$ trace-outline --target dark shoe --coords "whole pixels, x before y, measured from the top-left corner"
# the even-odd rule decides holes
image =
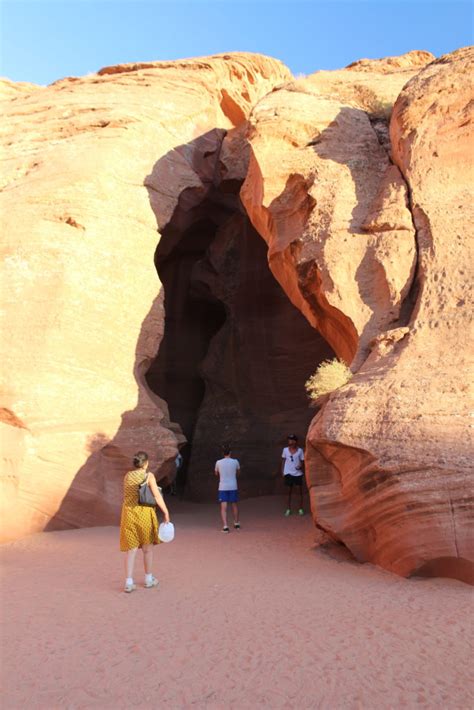
[[[234,528],[236,529],[240,529],[240,523],[238,522],[236,523],[234,523]]]
[[[229,527],[226,526],[222,528],[222,532],[225,533],[229,533],[230,531],[229,532]]]

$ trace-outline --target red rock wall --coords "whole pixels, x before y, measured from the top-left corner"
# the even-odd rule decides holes
[[[359,560],[373,562],[399,574],[430,573],[473,579],[472,442],[468,426],[468,375],[472,370],[469,347],[468,272],[472,257],[467,228],[473,220],[465,181],[472,172],[472,104],[468,79],[472,66],[472,50],[461,50],[413,72],[408,63],[402,71],[381,61],[362,68],[355,66],[348,72],[322,72],[275,92],[261,101],[253,113],[249,132],[253,161],[241,196],[253,221],[269,244],[271,268],[291,298],[327,338],[339,355],[350,362],[355,375],[347,385],[333,393],[311,424],[307,439],[307,474],[315,522],[335,538],[344,542]],[[395,101],[390,127],[391,142],[384,126]]]

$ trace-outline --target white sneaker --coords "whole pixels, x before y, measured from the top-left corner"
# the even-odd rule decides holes
[[[126,593],[130,593],[135,590],[137,588],[135,584],[125,584],[124,591]]]
[[[155,587],[159,585],[159,581],[154,577],[153,576],[150,582],[146,582],[144,586],[146,587],[144,588],[150,588]]]

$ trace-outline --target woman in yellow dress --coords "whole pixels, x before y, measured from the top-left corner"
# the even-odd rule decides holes
[[[157,515],[154,508],[138,504],[138,488],[146,479],[158,506],[163,513],[165,522],[171,522],[168,510],[161,494],[161,490],[157,485],[154,474],[148,471],[149,459],[146,452],[139,452],[133,456],[134,470],[128,472],[124,478],[124,496],[121,516],[120,533],[120,550],[126,553],[125,567],[126,571],[126,578],[124,591],[128,593],[136,589],[133,579],[134,564],[138,548],[142,548],[143,554],[145,574],[145,588],[151,588],[158,585],[158,580],[152,575],[153,551],[153,545],[159,544]]]

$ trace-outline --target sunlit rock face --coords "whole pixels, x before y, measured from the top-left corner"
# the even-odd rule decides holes
[[[202,159],[194,140],[218,128],[223,133],[245,119],[255,102],[291,75],[281,62],[258,55],[235,54],[170,63],[158,62],[111,67],[83,78],[70,77],[45,88],[5,82],[1,216],[4,241],[2,272],[4,283],[1,404],[2,410],[2,540],[47,528],[117,522],[123,476],[136,449],[146,449],[160,477],[172,472],[177,446],[184,438],[178,426],[170,425],[167,406],[148,386],[144,377],[158,349],[164,330],[163,294],[153,261],[160,228],[170,219],[185,188],[206,189],[192,163]],[[157,184],[153,171],[157,162],[170,164],[170,172]]]
[[[83,78],[67,78],[47,87],[3,82],[5,165],[2,186],[4,304],[3,381],[1,389],[3,540],[37,530],[118,522],[122,476],[135,449],[149,450],[153,468],[164,483],[172,478],[178,445],[186,458],[180,484],[188,497],[208,501],[216,489],[212,471],[221,443],[229,442],[242,462],[241,490],[244,496],[279,491],[278,458],[285,434],[294,429],[306,439],[307,480],[315,523],[348,547],[358,560],[373,562],[399,574],[440,574],[470,579],[473,536],[467,412],[469,373],[469,226],[473,223],[467,186],[472,152],[470,85],[472,50],[464,49],[437,60],[426,52],[355,62],[342,71],[322,71],[296,81],[280,62],[259,55],[235,54],[179,62],[120,65]],[[321,360],[335,355],[349,363],[354,374],[349,383],[320,402],[317,411],[308,408],[302,385]]]
[[[387,60],[373,61],[361,70],[356,66],[342,71],[322,72],[288,83],[261,100],[252,113],[247,133],[250,146],[250,163],[241,197],[253,224],[268,243],[270,268],[292,301],[320,331],[340,357],[358,367],[369,352],[369,343],[377,334],[399,322],[413,280],[416,263],[416,243],[406,184],[398,168],[391,159],[388,123],[392,106],[403,86],[429,59],[424,53],[413,53],[391,71]]]
[[[252,156],[242,198],[252,220],[269,245],[270,267],[292,300],[321,331],[338,354],[353,366],[354,376],[348,384],[332,394],[311,423],[307,440],[307,474],[315,522],[346,545],[360,561],[370,561],[401,574],[444,574],[472,580],[473,540],[470,453],[472,446],[467,423],[469,356],[469,226],[473,221],[467,186],[472,170],[472,93],[468,78],[472,67],[472,49],[453,53],[423,67],[430,57],[414,56],[416,68],[408,62],[360,62],[341,72],[321,72],[269,94],[254,110],[248,132]]]

